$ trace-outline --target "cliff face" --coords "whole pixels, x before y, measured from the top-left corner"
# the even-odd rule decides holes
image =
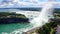
[[[24,16],[25,15],[13,13],[4,12],[0,12],[0,24],[5,24],[16,23],[26,23],[30,20]]]
[[[28,22],[28,18],[0,18],[0,24],[5,24],[16,23],[27,23]]]

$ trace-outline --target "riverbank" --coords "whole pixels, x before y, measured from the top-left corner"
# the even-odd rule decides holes
[[[35,31],[38,30],[42,27],[37,27],[35,28],[34,28],[24,33],[27,34],[35,34],[33,33],[38,34],[40,34]]]

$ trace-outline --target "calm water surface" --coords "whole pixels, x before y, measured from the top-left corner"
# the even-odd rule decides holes
[[[9,33],[15,30],[22,29],[20,28],[25,28],[30,26],[29,23],[25,23],[21,24],[20,23],[17,23],[13,24],[0,24],[0,33],[5,32]]]

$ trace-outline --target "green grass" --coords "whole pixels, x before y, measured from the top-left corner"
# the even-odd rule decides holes
[[[22,18],[27,18],[25,16],[21,14],[17,14],[12,12],[13,13],[5,12],[0,12],[0,19],[2,17],[3,18],[7,18],[7,16],[10,16],[10,18],[15,18],[13,17]]]

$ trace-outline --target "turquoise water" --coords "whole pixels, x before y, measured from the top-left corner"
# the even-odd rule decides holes
[[[14,24],[0,24],[0,33],[4,32],[9,33],[13,32],[15,30],[22,29],[20,28],[25,28],[30,26],[29,23],[25,23],[21,24],[20,23],[16,23]]]

